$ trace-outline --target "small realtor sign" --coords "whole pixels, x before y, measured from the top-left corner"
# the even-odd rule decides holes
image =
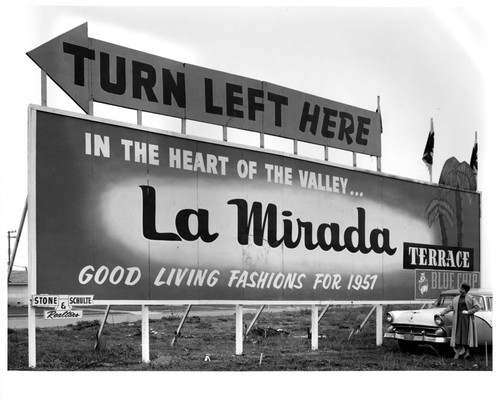
[[[33,295],[31,305],[35,307],[56,307],[61,305],[62,301],[68,306],[78,305],[79,306],[93,306],[93,295]]]
[[[54,307],[58,306],[59,300],[59,296],[57,295],[34,295],[31,301],[31,305],[34,307]]]
[[[59,310],[55,309],[57,310],[48,310],[44,311],[44,319],[79,319],[83,317],[83,311],[81,310],[69,310],[71,309],[63,310]]]
[[[53,307],[56,309],[50,310],[44,310],[44,319],[77,319],[83,317],[83,310],[74,310],[72,305],[87,306],[93,305],[93,295],[33,295],[31,302],[32,307]]]

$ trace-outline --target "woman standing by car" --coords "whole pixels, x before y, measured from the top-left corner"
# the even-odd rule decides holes
[[[455,354],[454,359],[458,359],[462,355],[466,358],[470,357],[469,347],[477,347],[477,332],[474,319],[474,313],[478,311],[480,307],[473,297],[468,294],[470,287],[467,283],[461,283],[459,290],[460,294],[453,299],[451,304],[437,315],[442,316],[453,310],[453,319],[450,346],[454,348]]]

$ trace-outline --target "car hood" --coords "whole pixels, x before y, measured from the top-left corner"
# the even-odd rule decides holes
[[[440,312],[443,308],[432,308],[430,309],[409,310],[401,311],[392,311],[394,318],[393,324],[406,324],[422,326],[437,326],[434,321],[434,316]],[[447,314],[447,316],[451,314]]]

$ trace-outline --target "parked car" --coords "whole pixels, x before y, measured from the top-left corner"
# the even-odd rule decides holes
[[[453,312],[450,312],[444,316],[440,317],[437,314],[450,304],[454,297],[460,294],[458,290],[444,290],[430,309],[425,309],[390,311],[386,315],[386,321],[389,325],[384,335],[384,338],[397,340],[402,351],[411,351],[416,346],[420,344],[430,344],[442,350],[448,349],[450,343]],[[492,332],[493,300],[492,291],[484,289],[470,289],[469,294],[479,303],[481,310],[475,313],[475,320],[478,336],[478,346],[492,346]]]

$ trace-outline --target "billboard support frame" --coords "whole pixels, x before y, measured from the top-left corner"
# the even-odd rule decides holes
[[[306,305],[311,304],[311,346],[313,350],[318,348],[318,305],[330,304],[343,305],[367,305],[376,306],[376,345],[382,345],[382,308],[384,304],[421,304],[423,300],[401,300],[378,301],[372,300],[364,301],[360,300],[352,301],[345,300],[339,301],[325,300],[301,301],[292,301],[247,300],[243,301],[232,301],[236,306],[236,355],[243,353],[243,332],[242,309],[243,305],[281,305],[285,304],[298,305]],[[194,301],[182,300],[154,300],[94,300],[96,304],[103,303],[107,305],[123,305],[127,304],[140,305],[142,310],[143,331],[143,362],[149,362],[149,305],[205,305],[227,304],[229,300],[198,300]],[[47,112],[82,119],[112,124],[118,124],[123,127],[136,128],[142,124],[142,114],[137,110],[138,125],[110,120],[105,118],[84,115],[72,112],[62,111],[44,106],[31,105],[29,111],[29,121],[28,130],[30,138],[28,147],[30,156],[29,163],[29,172],[35,172],[37,155],[34,139],[36,135],[36,115],[38,111]],[[30,267],[29,280],[29,292],[30,298],[36,294],[37,285],[36,280],[36,209],[32,208],[28,210],[28,222],[30,230],[28,236],[30,245],[29,252]],[[31,368],[36,366],[36,327],[35,318],[36,310],[30,300],[30,306],[28,310],[28,320],[29,364]],[[29,185],[28,204],[36,207],[36,190],[35,175],[30,174]],[[372,175],[405,180],[409,179],[389,174],[348,167],[342,167],[349,170],[366,172]],[[165,130],[147,128],[154,133],[167,134],[181,138],[180,134]],[[210,140],[203,138],[198,138],[202,141],[213,144],[223,144],[221,140]],[[285,156],[290,154],[265,149],[266,153]],[[428,186],[439,186],[435,184],[414,180],[410,182],[424,184]],[[294,155],[298,155],[298,141],[294,139]],[[313,161],[310,157],[299,156],[300,160]],[[182,129],[185,130],[185,120],[182,120],[183,125]],[[256,147],[242,147],[252,150]],[[327,157],[327,147],[325,147],[325,157]]]
[[[9,262],[8,273],[8,282],[10,281],[10,277],[14,266],[15,260],[17,254],[17,250],[19,245],[26,218],[28,206],[28,201],[27,197],[25,203],[22,214],[20,222],[17,229],[15,238],[15,242],[12,253],[10,251],[10,242],[9,245],[9,254],[8,258]],[[9,243],[10,241],[10,235],[9,237]]]
[[[236,335],[235,336],[236,345],[235,354],[238,355],[242,355],[243,353],[243,341],[244,337],[243,332],[243,305],[238,303],[235,307],[236,312],[235,313],[235,318],[236,322],[235,331]]]
[[[177,329],[171,342],[171,346],[173,346],[175,343],[177,338],[180,334],[182,328],[184,324],[191,309],[192,305],[190,303],[187,307],[185,312]]]
[[[318,306],[317,304],[313,304],[312,306],[311,304],[311,350],[314,351],[318,350],[318,339],[319,331],[318,333],[319,328],[318,323]]]
[[[375,305],[376,311],[375,313],[376,315],[376,346],[381,346],[383,343],[383,306],[379,304]]]
[[[320,314],[318,318],[318,322],[321,321],[321,320],[329,308],[330,306],[330,304],[327,304],[324,308]]]
[[[96,342],[94,346],[94,350],[96,350],[99,348],[99,344],[101,336],[111,308],[111,305],[107,305],[105,312],[104,317],[102,321],[101,325],[96,338]]]
[[[245,338],[247,337],[253,327],[260,315],[263,311],[265,307],[265,305],[261,305],[258,312],[257,313],[254,317],[247,329],[245,333]]]
[[[142,305],[141,310],[141,330],[142,336],[141,334],[142,356],[142,363],[150,363],[149,339],[149,307],[146,305]]]
[[[28,265],[29,269],[28,274],[28,294],[29,298],[28,317],[28,364],[30,368],[36,367],[36,309],[33,305],[31,300],[32,296],[36,294],[36,265],[37,261],[36,256],[36,207],[36,190],[35,175],[29,175],[28,180],[28,207],[32,205],[32,208],[28,208]],[[28,172],[35,172],[36,166],[36,147],[33,141],[28,141]],[[29,108],[28,131],[29,138],[33,138],[36,135],[35,119],[36,110]]]

